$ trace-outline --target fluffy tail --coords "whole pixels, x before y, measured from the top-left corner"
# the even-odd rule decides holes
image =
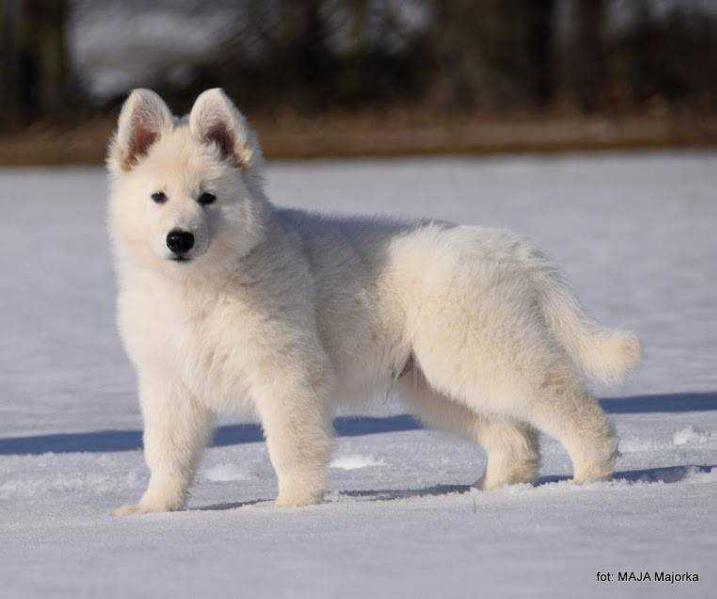
[[[571,357],[589,379],[607,385],[613,385],[622,382],[628,373],[640,364],[641,350],[638,338],[630,332],[601,328],[586,315],[579,301],[564,280],[556,272],[543,272],[537,277],[541,296],[540,300],[545,318],[552,332],[568,352]]]

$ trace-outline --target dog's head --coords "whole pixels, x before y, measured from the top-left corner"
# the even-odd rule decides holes
[[[199,96],[187,118],[176,119],[161,98],[151,90],[139,89],[132,92],[122,108],[116,133],[110,145],[108,160],[111,184],[110,205],[110,227],[117,254],[169,272],[186,272],[210,263],[228,255],[240,256],[249,252],[263,237],[267,203],[262,190],[262,155],[254,134],[243,116],[220,89],[207,90]]]

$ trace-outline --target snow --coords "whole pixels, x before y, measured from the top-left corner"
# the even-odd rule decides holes
[[[673,435],[673,444],[676,446],[682,446],[695,444],[708,443],[711,441],[712,433],[692,426],[689,426],[677,432]],[[717,443],[712,444],[717,446]]]
[[[100,169],[0,170],[0,298],[0,540],[2,596],[113,596],[390,597],[516,596],[707,597],[712,594],[717,516],[717,304],[715,298],[717,275],[717,160],[709,152],[504,158],[290,163],[271,165],[269,176],[270,195],[285,204],[342,212],[402,214],[509,227],[530,236],[562,263],[591,312],[606,323],[636,330],[645,345],[645,365],[626,388],[600,393],[622,439],[615,481],[577,487],[568,482],[569,462],[560,445],[544,437],[540,485],[483,493],[469,487],[482,473],[484,458],[480,448],[419,427],[396,406],[379,400],[372,416],[339,419],[336,455],[329,471],[329,492],[325,504],[301,510],[274,509],[275,480],[258,427],[225,420],[198,476],[187,512],[114,519],[110,509],[139,496],[148,478],[141,457],[141,428],[132,372],[118,344],[113,322],[114,289],[104,226],[105,177]],[[596,582],[597,571],[698,572],[700,583]]]
[[[206,479],[212,482],[228,482],[245,480],[249,479],[251,475],[243,468],[231,463],[222,463],[204,470],[204,475]]]
[[[333,459],[329,467],[344,470],[355,470],[363,468],[386,465],[382,461],[378,460],[372,456],[354,455],[347,455],[343,456],[339,456]]]

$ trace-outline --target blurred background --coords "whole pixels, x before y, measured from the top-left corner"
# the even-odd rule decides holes
[[[200,90],[223,86],[256,125],[269,158],[379,155],[458,154],[638,147],[706,146],[717,143],[717,0],[347,0],[66,0],[0,0],[0,164],[100,163],[119,107],[131,87],[144,86],[158,90],[178,114],[187,111]]]

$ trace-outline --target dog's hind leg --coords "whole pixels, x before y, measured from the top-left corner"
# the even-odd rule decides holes
[[[611,479],[615,460],[618,454],[617,441],[614,429],[597,401],[588,393],[579,377],[570,368],[559,366],[548,369],[525,403],[521,410],[527,420],[535,427],[560,441],[567,451],[573,464],[574,482],[581,483]]]
[[[455,320],[451,311],[437,312],[433,319],[425,319],[423,327],[419,327],[413,344],[416,360],[431,387],[478,413],[487,413],[521,421],[557,439],[566,449],[573,464],[574,480],[579,483],[609,479],[612,473],[617,452],[617,444],[613,429],[596,400],[588,393],[577,370],[567,354],[554,340],[540,319],[531,317],[529,307],[521,309],[529,316],[495,323],[486,318]]]
[[[531,427],[508,419],[498,419],[478,414],[467,407],[454,401],[431,388],[421,373],[409,372],[398,381],[398,388],[402,398],[413,413],[429,427],[453,433],[481,445],[487,453],[487,463],[485,473],[475,485],[484,490],[493,490],[506,485],[535,482],[538,465],[538,452],[537,435]]]
[[[545,359],[545,364],[529,374],[517,368],[511,372],[505,365],[483,364],[483,377],[476,379],[473,387],[465,383],[454,391],[460,403],[480,413],[484,411],[509,419],[517,419],[555,438],[565,447],[572,461],[575,482],[580,483],[610,479],[617,454],[617,442],[614,430],[597,401],[587,392],[580,378],[570,365],[562,364],[560,360]],[[500,370],[510,375],[502,379],[500,386],[480,384],[490,376],[491,370]],[[500,443],[503,438],[509,436],[496,432],[494,443]],[[494,433],[487,433],[488,438],[492,437]]]
[[[190,393],[176,382],[156,379],[150,380],[140,377],[140,397],[144,423],[144,450],[145,460],[150,470],[150,480],[146,491],[138,504],[121,507],[114,511],[114,515],[122,516],[137,513],[173,511],[184,507],[188,491],[204,448],[209,440],[214,425],[214,416],[212,412],[193,398]]]

